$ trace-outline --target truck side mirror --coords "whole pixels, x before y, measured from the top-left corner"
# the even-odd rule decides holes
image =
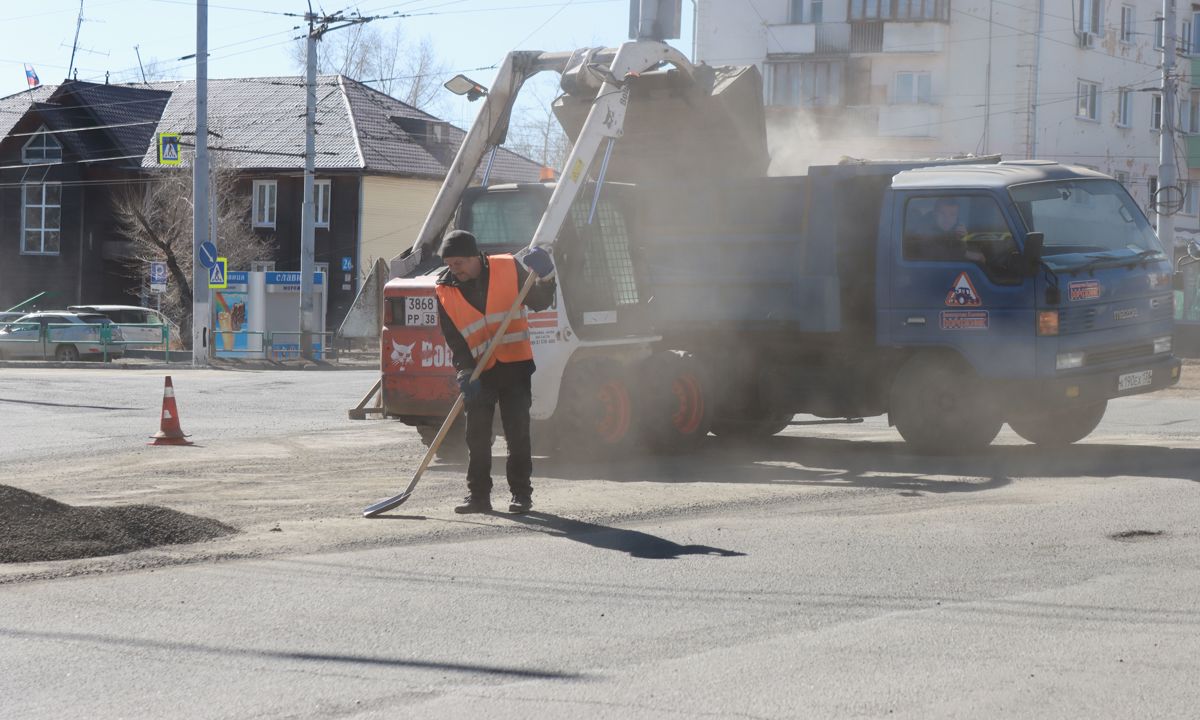
[[[1031,275],[1036,274],[1041,262],[1044,244],[1044,234],[1040,232],[1030,232],[1026,234],[1023,253],[1024,260],[1027,273]]]

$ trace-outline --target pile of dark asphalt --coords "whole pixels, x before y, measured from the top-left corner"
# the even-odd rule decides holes
[[[98,506],[72,506],[17,488],[0,484],[0,564],[74,559],[119,554],[158,546],[199,542],[234,533],[235,529],[215,520],[191,515],[155,505]]]

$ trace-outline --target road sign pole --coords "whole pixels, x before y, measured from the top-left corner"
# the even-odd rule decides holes
[[[192,169],[193,178],[192,321],[192,365],[196,367],[208,366],[209,330],[211,319],[211,294],[208,288],[208,273],[199,260],[199,247],[209,239],[209,175],[207,142],[207,0],[197,0],[196,81],[195,113],[196,117],[195,140],[195,154]]]

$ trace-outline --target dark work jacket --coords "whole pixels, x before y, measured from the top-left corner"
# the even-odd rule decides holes
[[[459,282],[447,268],[442,269],[436,284],[458,288],[468,303],[480,312],[486,314],[486,302],[490,276],[490,265],[484,255],[481,275],[474,280]],[[453,364],[456,370],[473,370],[476,364],[466,341],[445,310],[439,298],[438,307],[440,327],[453,356]],[[503,386],[514,380],[524,381],[534,372],[535,366],[532,360],[509,363],[497,361],[493,367],[481,374],[481,381],[491,387]],[[547,308],[554,302],[556,286],[553,280],[536,282],[525,298],[523,305],[533,311],[539,311]],[[518,260],[516,266],[518,292],[527,280],[529,273]]]

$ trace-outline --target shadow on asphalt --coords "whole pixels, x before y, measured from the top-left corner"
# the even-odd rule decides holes
[[[507,666],[422,660],[410,658],[368,655],[270,650],[140,638],[121,637],[96,633],[85,633],[23,630],[12,628],[0,628],[0,637],[30,640],[45,640],[61,643],[77,643],[92,647],[104,646],[130,648],[138,651],[153,650],[215,656],[245,657],[266,660],[301,661],[327,664],[334,663],[363,666],[379,666],[420,669],[522,679],[548,680],[581,679],[580,674]]]
[[[651,559],[675,559],[687,555],[706,555],[724,557],[738,557],[746,555],[740,552],[703,545],[682,545],[666,539],[640,531],[611,527],[562,517],[542,512],[532,511],[525,514],[500,514],[500,516],[547,534],[564,538],[598,548],[628,553],[632,558]]]
[[[1073,478],[1083,476],[1107,477],[1124,475],[1200,481],[1200,449],[1165,448],[1157,446],[1083,443],[1053,450],[1032,445],[991,446],[982,452],[960,456],[923,456],[912,453],[904,443],[779,436],[748,442],[733,442],[711,437],[692,454],[669,456],[629,453],[614,461],[584,461],[552,457],[536,459],[535,477],[562,479],[597,479],[618,482],[713,483],[771,484],[892,489],[904,494],[978,492],[1007,486],[1014,477]]]

